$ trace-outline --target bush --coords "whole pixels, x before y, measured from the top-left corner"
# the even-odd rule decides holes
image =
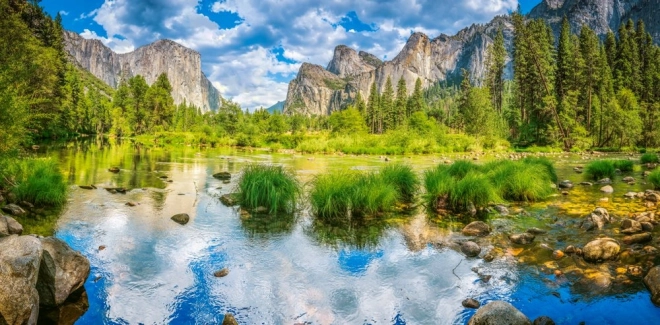
[[[655,153],[646,153],[641,156],[640,161],[642,164],[653,163],[660,163],[660,160],[657,154]]]
[[[415,195],[419,188],[419,179],[411,167],[406,165],[398,164],[395,164],[384,167],[379,173],[380,177],[387,183],[395,187],[397,191],[399,200],[406,203],[411,203],[414,199]]]
[[[615,174],[615,167],[613,162],[609,160],[598,160],[590,163],[586,166],[585,170],[585,174],[589,179],[598,180],[605,178],[613,178]]]
[[[660,190],[660,170],[654,170],[648,177],[648,179],[651,184],[653,184],[655,190]]]
[[[63,176],[56,163],[49,159],[27,159],[23,160],[12,160],[5,163],[3,167],[2,177],[8,181],[11,190],[19,201],[26,201],[38,205],[60,206],[66,202],[67,187]]]
[[[615,169],[619,169],[622,172],[632,172],[634,168],[634,164],[632,161],[628,160],[620,159],[622,160],[616,160],[614,161],[614,165]]]
[[[249,165],[244,170],[238,182],[238,186],[241,197],[240,201],[242,206],[249,209],[254,209],[258,207],[264,207],[268,209],[270,213],[282,212],[286,212],[290,213],[294,210],[296,202],[301,192],[299,184],[292,173],[280,166],[264,165]]]

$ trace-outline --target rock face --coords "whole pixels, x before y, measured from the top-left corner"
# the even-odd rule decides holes
[[[57,306],[63,304],[70,295],[82,288],[90,272],[90,262],[78,252],[73,250],[64,242],[56,238],[49,237],[41,239],[41,243],[43,248],[43,257],[41,263],[37,288],[40,298],[40,305],[50,307]]]
[[[204,112],[217,110],[221,102],[221,97],[219,92],[210,82],[203,73],[201,69],[201,55],[195,51],[169,40],[160,40],[149,45],[141,47],[131,53],[117,54],[98,40],[86,39],[73,32],[65,31],[64,36],[66,50],[74,62],[94,75],[112,87],[116,89],[122,80],[126,80],[136,75],[142,75],[146,80],[148,84],[154,83],[160,74],[167,73],[173,89],[172,94],[175,104],[186,102],[195,105]]]
[[[500,301],[493,301],[480,308],[473,317],[469,320],[468,325],[493,325],[498,324],[521,325],[532,325],[531,321],[523,314],[508,302]]]
[[[10,236],[0,240],[0,324],[35,324],[38,318],[39,308],[39,295],[35,287],[38,279],[40,263],[43,252],[40,241],[36,237],[26,236]]]

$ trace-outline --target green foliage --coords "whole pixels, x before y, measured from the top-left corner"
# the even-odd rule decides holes
[[[659,190],[660,190],[660,170],[656,170],[652,172],[651,173],[648,177],[648,181],[654,186],[654,189]]]
[[[634,164],[632,161],[624,159],[619,159],[613,161],[615,169],[617,169],[622,172],[632,172],[634,168]]]
[[[655,163],[660,163],[660,160],[657,153],[646,153],[641,156],[640,161],[642,164]]]
[[[355,108],[351,106],[345,110],[340,111],[332,113],[328,121],[331,127],[333,133],[342,134],[363,134],[367,132],[367,127],[362,116],[359,111]]]
[[[527,157],[522,160],[524,164],[539,165],[544,166],[546,170],[546,174],[547,174],[551,182],[554,183],[558,182],[558,176],[556,170],[552,161],[547,158],[541,157]]]
[[[496,191],[496,190],[486,175],[475,171],[470,171],[463,178],[455,182],[449,194],[449,201],[452,207],[462,209],[468,208],[470,204],[474,204],[475,207],[486,207],[489,203],[501,200]]]
[[[346,86],[346,82],[341,80],[325,79],[323,81],[327,88],[329,88],[333,90],[342,90]]]
[[[49,159],[11,159],[0,162],[1,169],[0,178],[6,182],[5,186],[9,187],[19,201],[26,201],[34,204],[38,206],[60,206],[66,202],[67,186],[63,176],[56,163]]]
[[[479,171],[480,167],[472,162],[465,160],[459,160],[450,165],[446,170],[449,175],[458,180],[462,179],[469,173],[475,171]]]
[[[499,194],[502,198],[512,201],[539,201],[545,199],[554,192],[550,185],[555,182],[557,176],[554,170],[554,166],[546,160],[533,160],[529,160],[520,162],[502,161],[491,163],[484,166],[484,170],[488,171],[492,184],[496,187]]]
[[[612,179],[615,175],[615,166],[613,161],[609,160],[597,160],[592,162],[591,162],[586,166],[585,171],[585,176],[590,179],[595,180],[599,180],[604,178],[608,178]]]
[[[397,192],[397,195],[401,202],[409,203],[413,202],[416,193],[419,188],[420,182],[416,174],[410,166],[401,164],[394,164],[384,167],[379,174],[380,178],[390,185],[394,186]]]
[[[323,219],[339,219],[348,217],[352,202],[355,182],[357,178],[355,172],[334,172],[328,174],[318,175],[311,183],[312,188],[309,194],[309,198],[313,213],[317,216]]]
[[[399,199],[398,189],[394,180],[386,180],[383,174],[367,173],[365,174],[358,174],[350,192],[351,194],[351,213],[356,216],[360,216],[373,215],[391,210],[394,205]]]
[[[289,213],[293,212],[298,198],[301,192],[299,184],[293,174],[280,166],[264,165],[250,165],[245,167],[241,176],[238,182],[238,187],[241,197],[241,205],[246,208],[251,209],[255,209],[259,207],[264,207],[268,209],[270,213],[284,212]]]

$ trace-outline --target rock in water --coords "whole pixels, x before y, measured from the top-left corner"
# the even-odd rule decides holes
[[[220,180],[230,180],[231,178],[231,174],[228,172],[221,172],[214,174],[213,177]]]
[[[461,251],[468,257],[475,257],[479,255],[481,251],[481,249],[478,244],[475,243],[471,241],[470,241],[463,243],[461,246]]]
[[[600,189],[601,192],[610,194],[611,193],[615,192],[614,191],[613,187],[609,185],[607,185],[605,186]]]
[[[540,316],[533,321],[533,325],[555,325],[555,322],[550,318],[546,316]]]
[[[462,306],[466,308],[474,309],[478,309],[481,305],[477,300],[470,298],[468,298],[462,301]]]
[[[223,320],[222,325],[238,325],[238,323],[234,317],[233,314],[229,313],[226,313]]]
[[[569,189],[574,187],[573,183],[569,180],[563,180],[565,181],[561,181],[558,186],[561,189]]]
[[[229,273],[229,269],[225,267],[225,268],[222,269],[215,272],[214,271],[214,276],[220,278],[220,277],[224,277],[228,275]]]
[[[491,231],[491,228],[485,223],[481,221],[474,221],[463,228],[462,233],[466,236],[472,236],[483,237],[489,235]]]
[[[521,245],[526,245],[530,244],[534,241],[535,237],[535,235],[528,233],[524,233],[520,234],[513,234],[509,236],[509,238],[513,243]]]
[[[15,216],[22,216],[26,214],[26,211],[24,210],[19,206],[15,204],[9,204],[3,207],[2,206],[2,211],[3,211],[8,214]]]
[[[611,218],[609,213],[606,209],[602,208],[596,208],[590,215],[585,218],[581,225],[581,228],[588,231],[596,227],[600,230],[604,228],[605,224],[611,223]]]
[[[114,173],[118,173],[120,172],[120,168],[118,167],[112,167],[108,169],[108,171]]]
[[[637,233],[642,232],[643,229],[641,223],[635,220],[629,219],[625,219],[622,221],[621,228],[621,232],[625,234],[633,234]]]
[[[0,238],[11,235],[21,235],[23,231],[23,226],[14,219],[10,217],[0,215]]]
[[[59,239],[51,237],[41,239],[43,254],[39,274],[39,280],[37,284],[40,300],[40,305],[50,307],[54,307],[63,304],[71,294],[82,288],[90,272],[90,261],[80,253],[70,248],[68,244]]]
[[[618,242],[611,238],[604,237],[606,238],[600,238],[590,242],[584,246],[583,251],[583,256],[586,261],[594,263],[606,261],[615,259],[618,255],[620,251],[620,246]]]
[[[39,294],[35,287],[38,279],[40,262],[42,258],[43,250],[39,241],[36,237],[28,236],[11,236],[0,239],[0,324],[36,324],[39,311]]]
[[[229,194],[225,194],[220,197],[220,200],[224,205],[229,207],[237,205],[238,201],[239,194],[237,193],[233,193]]]
[[[660,266],[656,266],[651,269],[645,277],[644,282],[651,294],[651,300],[655,305],[660,307]]]
[[[652,240],[652,234],[647,232],[648,233],[634,234],[636,235],[627,236],[623,238],[623,242],[628,245],[636,244],[640,243],[644,243],[648,242]]]
[[[172,220],[182,225],[186,225],[189,221],[190,219],[189,215],[184,213],[185,214],[177,214],[171,217],[171,221]]]
[[[498,325],[502,324],[513,325],[532,325],[531,321],[527,317],[508,302],[500,301],[494,301],[487,304],[478,310],[472,318],[468,321],[468,325]]]

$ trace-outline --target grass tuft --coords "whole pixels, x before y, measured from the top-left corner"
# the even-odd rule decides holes
[[[595,180],[599,180],[605,178],[613,178],[615,175],[615,166],[613,161],[609,160],[598,160],[590,163],[586,166],[585,171],[585,175],[590,179]]]
[[[339,219],[348,217],[351,206],[353,188],[356,181],[357,175],[355,172],[333,172],[328,174],[318,175],[311,183],[312,188],[309,195],[309,198],[313,213],[318,216],[325,219]]]
[[[251,209],[255,209],[259,207],[264,207],[268,209],[269,213],[284,212],[291,213],[295,208],[295,206],[301,192],[299,184],[295,177],[292,173],[281,166],[265,165],[255,165],[247,166],[238,182],[238,186],[241,197],[241,205],[246,208]]]
[[[515,162],[506,161],[500,164],[488,172],[493,184],[497,189],[500,196],[506,200],[515,201],[537,201],[545,199],[554,192],[550,185],[556,178],[554,171],[554,166],[548,165],[544,162],[535,162],[531,161]]]
[[[394,186],[398,193],[398,197],[401,202],[410,203],[414,201],[415,195],[419,188],[420,182],[417,176],[411,167],[403,164],[393,164],[385,167],[380,171],[379,176],[386,182]]]
[[[449,201],[451,206],[457,209],[467,209],[471,203],[476,207],[484,207],[492,202],[496,202],[501,200],[494,187],[486,175],[483,174],[476,171],[473,171],[468,173],[460,180],[455,183],[449,194]]]
[[[640,161],[642,164],[655,163],[660,163],[660,159],[656,153],[646,153],[641,156]]]
[[[369,173],[358,175],[351,192],[351,212],[356,215],[372,215],[378,213],[385,212],[395,205],[399,198],[397,186],[385,180],[380,174]]]
[[[12,191],[15,194],[18,201],[26,201],[38,206],[46,205],[49,206],[61,206],[66,202],[67,188],[64,178],[56,163],[49,159],[25,159],[23,160],[13,160],[7,163],[7,168],[3,172],[3,178],[10,180],[13,186]]]
[[[614,160],[614,165],[615,169],[619,169],[622,172],[632,172],[634,168],[634,164],[632,161],[625,159],[620,159],[618,160]]]
[[[660,190],[660,170],[656,170],[652,172],[651,173],[648,177],[648,181],[652,184],[653,184],[655,190]]]
[[[533,165],[540,165],[544,166],[549,177],[552,183],[557,183],[559,179],[556,170],[552,161],[546,158],[542,157],[527,157],[522,160],[524,164]]]

